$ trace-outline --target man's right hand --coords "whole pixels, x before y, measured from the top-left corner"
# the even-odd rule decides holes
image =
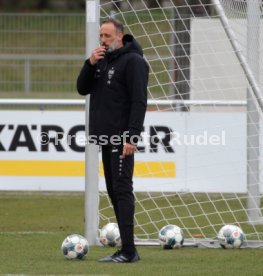
[[[90,60],[91,65],[95,65],[98,61],[104,58],[106,52],[106,48],[105,46],[101,46],[99,47],[94,49],[92,52],[89,60]]]

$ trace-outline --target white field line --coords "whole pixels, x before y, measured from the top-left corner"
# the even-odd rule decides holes
[[[0,232],[0,235],[26,235],[41,234],[54,234],[58,232],[41,231],[12,231],[8,232],[8,231],[6,232]]]

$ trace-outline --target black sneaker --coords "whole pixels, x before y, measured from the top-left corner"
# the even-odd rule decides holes
[[[121,255],[121,251],[119,250],[117,250],[113,255],[109,256],[107,256],[98,260],[100,262],[112,262],[112,258],[113,258],[119,255],[120,253]]]
[[[123,263],[131,263],[136,262],[140,260],[140,258],[137,252],[134,253],[136,254],[132,257],[129,257],[120,251],[116,254],[117,252],[113,255],[109,257],[104,258],[99,260],[101,262],[106,262]]]

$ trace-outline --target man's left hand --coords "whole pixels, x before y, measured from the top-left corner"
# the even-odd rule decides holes
[[[136,146],[132,144],[126,143],[123,145],[123,154],[122,152],[123,157],[134,154],[135,150],[136,150]]]

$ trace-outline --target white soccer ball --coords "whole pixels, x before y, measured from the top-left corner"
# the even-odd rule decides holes
[[[159,232],[159,233],[158,237],[162,247],[165,249],[169,249],[178,248],[182,247],[184,240],[183,232],[181,228],[175,225],[165,225]]]
[[[242,230],[242,229],[235,225],[224,225],[220,230],[217,237],[220,245],[221,245],[221,247],[225,249],[232,248],[239,248],[243,244],[244,238],[244,233]]]
[[[64,256],[68,259],[82,259],[86,257],[88,253],[89,249],[89,247],[87,239],[82,236],[78,234],[73,234],[67,237],[66,237],[62,243],[61,249]]]
[[[101,229],[100,234],[100,241],[104,246],[108,246],[112,247],[119,246],[121,245],[121,241],[119,229],[117,223],[108,223]]]

